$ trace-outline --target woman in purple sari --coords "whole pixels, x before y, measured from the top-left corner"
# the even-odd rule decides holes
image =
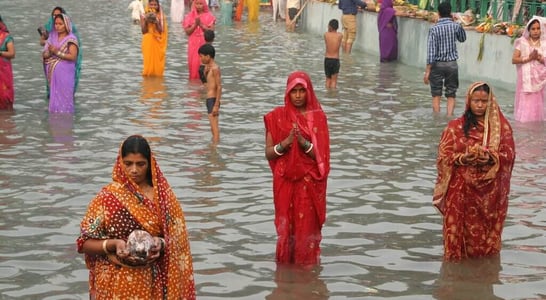
[[[214,27],[216,19],[214,15],[209,11],[208,6],[205,0],[194,0],[190,12],[185,17],[182,25],[188,37],[188,48],[187,56],[189,72],[189,79],[199,79],[199,68],[201,64],[200,58],[197,50],[205,43],[204,34],[205,29],[214,31]]]
[[[382,62],[386,62],[396,60],[398,55],[398,47],[397,32],[398,26],[394,8],[393,7],[393,0],[383,0],[381,4],[380,10],[378,14],[377,22],[379,34],[380,60]]]
[[[79,50],[79,44],[76,36],[72,32],[71,20],[66,14],[59,14],[54,17],[54,34],[50,34],[44,46],[43,52],[43,56],[46,76],[50,91],[49,100],[49,112],[54,113],[70,113],[74,112],[74,101],[76,70],[76,62]]]

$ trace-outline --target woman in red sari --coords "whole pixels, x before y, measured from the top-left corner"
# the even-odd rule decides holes
[[[484,82],[477,82],[471,85],[467,93],[465,113],[460,117],[449,122],[442,135],[439,145],[437,163],[438,175],[434,191],[433,202],[443,216],[444,260],[454,261],[469,257],[482,257],[498,254],[501,249],[501,235],[507,212],[511,175],[515,158],[515,146],[511,127],[498,106],[491,87]]]
[[[15,56],[15,50],[13,38],[9,33],[7,28],[0,15],[0,110],[12,110],[14,101],[14,85],[12,67],[11,61]]]
[[[288,77],[283,106],[278,107],[265,115],[264,120],[266,131],[266,147],[265,151],[273,176],[273,191],[275,210],[275,224],[278,237],[276,252],[276,262],[281,263],[292,263],[302,265],[314,265],[320,263],[320,254],[321,230],[326,218],[326,195],[327,179],[330,168],[329,132],[326,117],[316,96],[309,76],[301,71],[296,71]]]
[[[196,299],[195,293],[192,261],[183,211],[175,195],[160,169],[147,141],[142,136],[129,136],[122,144],[112,174],[113,182],[104,187],[90,203],[80,226],[80,235],[77,240],[78,252],[85,254],[85,259],[89,272],[89,287],[90,299]],[[153,243],[146,258],[139,259],[130,254],[127,243],[128,237],[133,230],[144,230],[152,235]]]
[[[197,50],[205,43],[204,34],[204,30],[209,30],[214,31],[216,18],[209,10],[206,0],[194,0],[192,4],[191,10],[184,18],[182,25],[188,37],[187,55],[187,59],[189,71],[189,79],[200,79],[199,74],[199,68],[201,64],[200,58]]]

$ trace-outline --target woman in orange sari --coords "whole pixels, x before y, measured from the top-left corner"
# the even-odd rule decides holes
[[[12,66],[11,61],[15,56],[15,50],[13,38],[9,33],[7,28],[0,15],[0,110],[12,110],[14,101],[14,86]]]
[[[507,212],[511,175],[515,158],[515,146],[511,127],[498,106],[491,87],[484,82],[477,82],[471,85],[467,93],[465,111],[464,115],[449,122],[442,135],[439,145],[437,163],[438,175],[434,192],[433,203],[439,210],[443,217],[444,259],[448,261],[455,261],[465,258],[491,256],[499,253],[501,249],[501,235]]]
[[[301,71],[296,71],[288,77],[284,100],[284,105],[276,108],[264,116],[264,120],[266,131],[266,147],[265,151],[273,176],[273,191],[275,210],[275,224],[278,236],[276,255],[276,262],[281,263],[292,263],[300,265],[315,265],[320,263],[320,254],[321,230],[326,218],[326,195],[327,179],[330,168],[329,132],[326,117],[316,96],[309,76]]]
[[[112,174],[113,182],[104,187],[90,203],[80,226],[80,235],[77,240],[78,252],[85,254],[85,259],[89,272],[89,287],[90,299],[195,299],[195,293],[192,261],[183,211],[175,195],[159,167],[147,141],[143,137],[135,135],[129,137],[122,143]],[[153,237],[153,243],[146,257],[138,258],[130,254],[127,241],[129,234],[135,230],[144,230]]]
[[[150,0],[145,9],[145,15],[141,17],[141,28],[143,36],[141,45],[143,58],[143,67],[142,76],[163,76],[165,66],[167,45],[168,41],[168,28],[166,18],[160,5],[158,0]]]

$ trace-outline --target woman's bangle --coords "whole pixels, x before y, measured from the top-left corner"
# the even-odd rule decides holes
[[[108,239],[105,239],[102,244],[102,248],[105,254],[109,254],[109,252],[107,246]]]
[[[273,147],[275,154],[278,154],[276,155],[280,156],[284,155],[284,149],[281,144],[280,142],[279,144],[278,144]],[[278,149],[279,148],[281,149]]]
[[[307,149],[305,150],[305,154],[308,154],[312,150],[314,146],[312,142],[311,144],[309,141],[309,145]]]
[[[463,156],[464,155],[460,155],[457,160],[458,164],[462,166],[463,164],[464,166],[463,160],[462,162]]]
[[[161,247],[160,251],[164,252],[163,251],[165,250],[165,244],[166,246],[164,238],[159,237],[161,243]]]

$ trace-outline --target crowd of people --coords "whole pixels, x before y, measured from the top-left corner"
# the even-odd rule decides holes
[[[104,187],[91,201],[81,222],[77,248],[84,256],[89,272],[89,291],[92,299],[118,299],[129,298],[156,299],[195,298],[192,260],[183,211],[172,189],[163,175],[147,140],[135,134],[122,141],[112,172],[112,182]],[[507,213],[510,181],[516,153],[512,129],[500,108],[490,85],[484,82],[475,82],[467,89],[464,115],[449,121],[440,138],[437,161],[438,174],[433,195],[433,204],[443,216],[444,260],[455,261],[467,258],[499,255],[503,225]],[[315,92],[309,75],[303,71],[295,71],[288,76],[284,93],[284,103],[264,115],[265,137],[265,156],[271,169],[277,238],[276,261],[281,264],[314,265],[320,264],[321,231],[326,219],[327,183],[330,167],[330,147],[328,121]],[[55,7],[48,22],[39,29],[47,91],[50,113],[74,113],[74,97],[79,82],[82,56],[80,36],[68,13],[60,7]],[[187,15],[178,7],[171,20],[181,23],[188,40],[187,67],[190,80],[200,79],[206,88],[206,106],[214,142],[219,142],[219,114],[222,92],[220,68],[215,61],[216,52],[213,43],[216,19],[205,0],[194,0]],[[541,17],[530,19],[523,36],[516,41],[512,62],[517,65],[518,79],[515,100],[515,120],[521,122],[544,121],[544,88],[546,84],[546,71],[544,55],[546,48],[546,23]],[[440,20],[429,30],[427,60],[424,82],[430,85],[434,112],[439,112],[442,93],[448,99],[447,116],[453,116],[456,92],[459,87],[456,43],[467,40],[464,29],[452,20],[450,3],[442,2],[438,7]],[[167,17],[158,0],[148,0],[146,4],[136,0],[129,5],[134,22],[140,25],[142,37],[143,76],[163,76],[168,37]],[[342,33],[338,32],[339,20],[331,19],[324,35],[325,49],[324,66],[327,88],[337,89],[337,78],[340,68],[340,50],[350,55],[356,34],[356,15],[367,4],[358,0],[340,0]],[[11,61],[15,56],[14,39],[0,16],[0,109],[13,109],[14,91]],[[391,0],[383,0],[377,21],[381,63],[396,61],[398,54],[396,15]],[[150,233],[150,239],[144,255],[133,252],[128,238],[136,229]],[[294,21],[302,7],[288,0],[285,19]],[[249,1],[249,22],[257,15]],[[177,0],[171,4],[181,6]]]

